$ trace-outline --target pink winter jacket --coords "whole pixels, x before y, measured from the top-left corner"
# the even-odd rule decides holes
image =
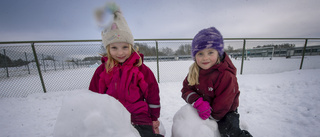
[[[121,65],[120,64],[114,67],[111,72],[107,73],[106,74],[105,63],[108,57],[104,57],[101,59],[102,63],[96,70],[92,78],[89,88],[89,90],[102,94],[108,94],[120,101],[131,114],[131,120],[133,124],[142,125],[152,125],[152,121],[157,121],[160,115],[160,104],[159,89],[158,84],[151,70],[144,64],[139,67],[135,66],[141,56],[143,59],[143,54],[138,55],[136,52],[133,52],[131,56]]]

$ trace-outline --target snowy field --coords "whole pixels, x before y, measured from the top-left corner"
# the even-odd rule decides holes
[[[301,59],[298,57],[289,59],[281,58],[273,58],[273,61],[268,58],[252,58],[244,62],[243,75],[237,75],[240,89],[240,104],[239,108],[240,118],[240,126],[248,130],[254,137],[299,137],[303,136],[310,137],[319,137],[320,119],[320,56],[305,57],[302,71],[299,70]],[[1,95],[14,94],[2,89],[9,89],[4,86],[10,86],[15,91],[20,91],[30,95],[23,97],[4,97],[0,98],[0,137],[52,137],[56,121],[64,100],[86,91],[95,68],[83,68],[79,69],[53,72],[43,74],[49,93],[43,93],[38,76],[30,76],[2,79],[0,92]],[[186,104],[181,95],[182,81],[187,74],[189,66],[194,61],[173,61],[171,62],[160,62],[160,92],[162,109],[160,118],[166,131],[166,137],[170,137],[171,133],[174,115],[180,108]],[[156,62],[146,62],[156,76]],[[238,74],[240,74],[241,60],[232,60],[238,69]],[[30,84],[31,81],[36,81],[36,84]],[[65,77],[71,75],[75,77]],[[52,91],[49,89],[59,89]]]

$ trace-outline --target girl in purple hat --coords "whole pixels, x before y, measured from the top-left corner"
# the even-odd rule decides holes
[[[239,115],[236,108],[239,106],[239,97],[240,93],[237,81],[236,73],[236,69],[228,56],[223,49],[224,47],[223,38],[220,32],[216,28],[212,27],[200,31],[193,39],[191,53],[195,62],[190,66],[188,75],[183,82],[182,97],[187,103],[192,104],[193,107],[197,109],[199,116],[204,120],[209,118],[217,121],[219,130],[221,137],[253,137],[248,131],[239,129]]]

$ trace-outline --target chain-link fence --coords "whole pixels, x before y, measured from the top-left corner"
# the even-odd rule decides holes
[[[95,70],[101,63],[101,54],[105,54],[105,50],[102,45],[100,40],[82,40],[80,41],[53,41],[9,42],[0,42],[0,97],[24,97],[31,93],[61,91],[88,88],[92,76]],[[320,64],[312,60],[304,60],[306,56],[313,56],[320,55],[320,38],[300,39],[296,38],[288,39],[241,39],[227,38],[225,41],[225,50],[232,59],[240,74],[264,73],[262,69],[246,67],[247,64],[262,60],[271,60],[275,57],[287,62],[292,62],[293,66],[292,69],[312,68],[318,68],[316,64]],[[184,79],[188,72],[188,68],[193,62],[190,52],[192,39],[140,39],[135,41],[135,47],[139,47],[139,51],[144,54],[144,62],[153,71],[158,82],[180,82]],[[275,72],[285,64],[269,61],[267,65],[274,66]],[[178,64],[179,68],[175,67],[177,65],[170,65],[170,63]]]

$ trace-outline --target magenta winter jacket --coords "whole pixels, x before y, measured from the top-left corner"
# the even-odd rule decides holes
[[[141,56],[143,58],[142,54],[139,55],[134,51],[131,56],[121,65],[120,64],[114,67],[110,73],[106,73],[105,66],[105,62],[107,61],[107,57],[102,57],[102,63],[96,70],[91,81],[89,88],[91,91],[103,94],[108,94],[120,101],[131,114],[131,120],[133,124],[144,125],[152,125],[152,121],[156,121],[160,115],[160,104],[159,89],[158,84],[151,70],[147,66],[143,64],[139,67],[135,66]]]
[[[227,54],[224,54],[225,58],[220,64],[212,66],[212,67],[206,70],[200,69],[199,76],[199,85],[191,86],[188,85],[187,76],[183,83],[182,93],[182,97],[186,102],[191,104],[199,98],[201,97],[205,100],[209,102],[213,110],[211,114],[215,119],[219,120],[224,117],[227,112],[234,111],[236,110],[239,104],[239,97],[240,93],[236,76],[236,68],[235,68]]]

